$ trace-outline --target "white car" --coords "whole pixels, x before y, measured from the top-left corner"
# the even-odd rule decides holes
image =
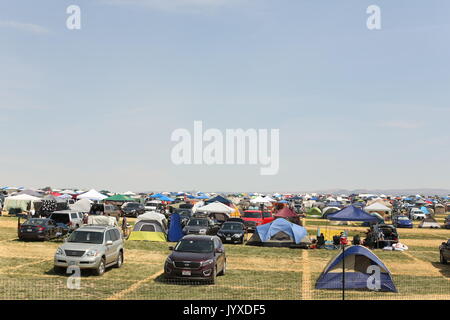
[[[422,220],[426,218],[426,214],[424,212],[417,208],[412,208],[409,215],[410,215],[410,218],[414,220]]]

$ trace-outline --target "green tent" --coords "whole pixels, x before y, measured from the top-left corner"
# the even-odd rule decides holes
[[[312,216],[316,216],[321,217],[322,215],[322,213],[320,209],[316,207],[314,207],[310,208],[307,212],[307,215]]]
[[[111,196],[103,200],[105,201],[109,201],[126,202],[135,201],[134,199],[125,195],[113,195],[115,196]]]

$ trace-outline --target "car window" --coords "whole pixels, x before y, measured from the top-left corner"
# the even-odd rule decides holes
[[[113,241],[111,236],[111,232],[109,231],[106,232],[106,237],[105,241],[107,242],[108,241]]]
[[[115,240],[120,240],[121,239],[121,235],[119,231],[120,230],[114,229],[114,233],[116,234],[116,238],[118,238]]]
[[[78,219],[78,217],[77,213],[71,213],[71,218],[74,219]]]

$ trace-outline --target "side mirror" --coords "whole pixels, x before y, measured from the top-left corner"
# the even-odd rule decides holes
[[[225,251],[223,249],[219,248],[218,248],[214,251],[217,253],[222,253]]]
[[[109,240],[106,242],[107,247],[108,246],[109,246],[113,244],[113,241]]]
[[[168,248],[171,252],[172,250],[173,252],[174,248],[173,246],[169,246]]]

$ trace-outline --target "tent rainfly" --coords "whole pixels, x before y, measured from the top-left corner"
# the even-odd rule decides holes
[[[100,193],[93,189],[92,189],[87,192],[81,194],[77,196],[77,199],[88,199],[94,201],[99,201],[103,200],[108,197]]]

